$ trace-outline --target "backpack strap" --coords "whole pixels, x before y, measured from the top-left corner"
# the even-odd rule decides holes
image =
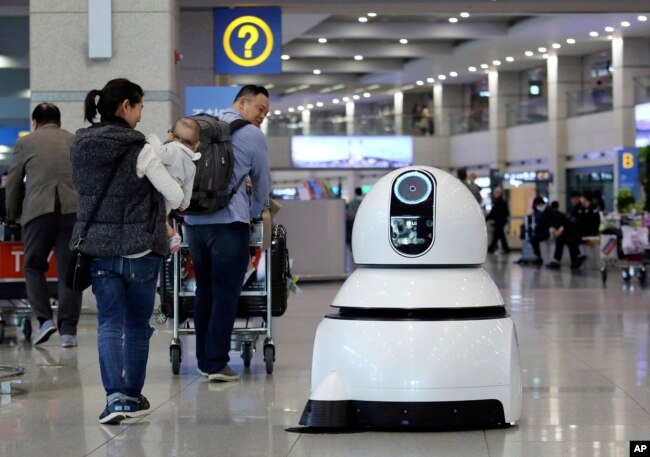
[[[230,135],[234,134],[238,130],[246,125],[251,124],[249,121],[242,119],[237,119],[230,123]],[[242,184],[246,177],[244,174],[236,184],[231,191],[230,198],[236,193]]]

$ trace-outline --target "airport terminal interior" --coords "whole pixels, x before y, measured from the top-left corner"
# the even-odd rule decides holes
[[[144,393],[150,403],[149,413],[111,426],[97,421],[107,402],[98,362],[96,301],[90,289],[84,292],[77,347],[62,347],[58,333],[38,346],[29,340],[39,325],[22,290],[21,246],[5,223],[0,244],[0,457],[75,456],[264,456],[625,457],[650,445],[650,291],[645,272],[650,264],[648,194],[650,168],[650,9],[647,1],[421,0],[364,2],[309,0],[139,0],[0,0],[0,173],[8,170],[17,139],[30,132],[30,112],[40,102],[52,102],[62,110],[62,127],[74,133],[81,126],[84,95],[115,77],[127,77],[143,86],[145,107],[138,130],[163,137],[176,118],[201,112],[217,114],[230,103],[212,97],[231,96],[244,84],[262,84],[269,89],[270,111],[260,128],[268,141],[274,200],[281,206],[273,222],[285,228],[288,270],[276,281],[271,247],[244,286],[250,297],[270,297],[278,284],[286,285],[287,310],[272,318],[237,319],[236,328],[255,327],[248,344],[233,340],[230,366],[242,376],[235,382],[209,382],[197,369],[191,311],[169,312],[176,286],[181,304],[192,294],[192,279],[183,248],[179,258],[167,257],[151,322],[153,328]],[[392,388],[362,394],[342,418],[361,417],[365,399],[382,408],[396,398],[415,398],[402,414],[422,397],[442,399],[435,383],[423,389],[412,374],[427,369],[433,379],[457,379],[458,385],[444,387],[459,399],[481,400],[480,387],[509,393],[512,421],[475,414],[469,426],[453,416],[468,417],[462,408],[431,418],[433,400],[419,411],[436,426],[420,428],[403,419],[397,427],[309,427],[306,411],[323,405],[334,418],[342,385],[359,381],[345,378],[346,370],[367,375],[367,385],[380,386],[383,379],[398,380]],[[531,257],[529,218],[535,196],[569,214],[574,192],[590,195],[602,214],[598,235],[581,239],[579,264],[571,264],[567,255],[550,269],[554,237],[541,243],[541,262]],[[226,72],[220,51],[220,14],[236,14],[239,7],[255,7],[238,36],[224,55],[239,64],[262,49],[277,67]],[[453,276],[463,269],[482,278],[484,288],[437,280],[428,289],[407,274],[432,252],[445,253],[423,267]],[[501,188],[510,213],[505,245],[486,251],[494,224],[481,225],[493,206],[493,188]],[[323,322],[369,324],[357,333],[372,344],[361,349],[334,335],[328,348],[318,346],[317,328]],[[351,203],[388,190],[383,207],[373,208],[374,223],[352,232]],[[400,312],[402,323],[420,319],[437,324],[424,341],[412,339],[410,331],[375,332],[375,322],[392,322]],[[400,189],[400,179],[378,185],[390,172],[404,166],[433,184],[413,201],[398,192],[419,193],[418,183]],[[448,183],[464,169],[482,207],[471,201],[442,211],[458,195]],[[385,249],[405,262],[359,261],[354,244],[375,253]],[[360,273],[371,276],[397,264],[394,277],[353,290]],[[449,232],[447,224],[477,219],[481,238],[465,239],[463,231]],[[409,205],[425,204],[433,200],[434,214],[417,228]],[[419,302],[422,313],[390,308],[391,294]],[[363,303],[343,318],[331,304],[353,296]],[[474,324],[498,318],[508,322],[494,327],[495,334],[472,334]],[[480,298],[464,307],[446,298],[480,289]],[[492,279],[500,306],[481,305]],[[316,363],[333,374],[317,386],[312,384]],[[468,246],[481,248],[466,255],[479,262],[455,263],[455,251],[467,253]],[[421,230],[431,230],[432,247],[419,249]],[[500,370],[511,378],[487,385],[486,377]],[[622,233],[624,226],[633,229],[636,251]],[[264,350],[270,335],[276,356]],[[270,11],[282,20],[261,20]],[[378,236],[377,220],[388,224]],[[274,232],[276,248],[283,231]],[[387,246],[368,246],[368,239]]]

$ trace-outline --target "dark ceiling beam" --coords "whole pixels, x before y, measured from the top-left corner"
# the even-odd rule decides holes
[[[361,61],[356,61],[350,58],[348,59],[294,59],[283,62],[282,69],[283,73],[290,73],[294,72],[309,73],[316,69],[320,69],[323,74],[332,72],[337,73],[348,73],[387,72],[402,70],[404,63],[404,59],[365,59]]]
[[[293,57],[351,57],[358,55],[370,58],[374,57],[381,58],[417,58],[428,55],[452,54],[454,47],[451,43],[431,42],[412,42],[405,45],[397,43],[385,43],[377,40],[373,41],[358,41],[346,43],[336,42],[330,42],[323,44],[317,43],[315,39],[313,42],[295,41],[284,46],[282,52]]]
[[[445,23],[401,22],[392,22],[386,23],[378,21],[364,24],[347,22],[340,22],[326,21],[308,31],[302,37],[312,37],[316,39],[320,37],[336,39],[393,39],[397,41],[401,38],[414,39],[474,39],[503,36],[507,35],[508,29],[507,24],[498,22],[492,23],[483,22],[477,23],[468,22],[455,24]]]

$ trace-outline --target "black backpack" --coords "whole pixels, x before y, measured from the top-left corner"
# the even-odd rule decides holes
[[[198,150],[201,154],[201,158],[196,163],[196,173],[193,183],[192,194],[189,207],[183,212],[188,215],[200,215],[214,212],[225,207],[242,184],[244,177],[230,190],[229,185],[233,174],[234,160],[231,136],[236,130],[251,123],[241,119],[228,123],[208,114],[203,113],[189,117],[198,123],[201,129],[200,138],[200,145]]]

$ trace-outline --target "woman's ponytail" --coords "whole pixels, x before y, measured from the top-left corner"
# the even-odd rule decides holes
[[[90,123],[93,123],[98,111],[97,103],[95,101],[98,96],[101,96],[101,91],[99,90],[93,89],[86,95],[84,103],[84,119]]]

